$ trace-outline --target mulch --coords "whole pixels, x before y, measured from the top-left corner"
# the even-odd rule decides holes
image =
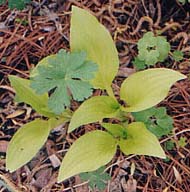
[[[184,54],[184,59],[179,62],[174,61],[170,56],[164,63],[158,63],[155,67],[167,67],[181,72],[189,76],[190,68],[190,3],[183,5],[176,0],[90,0],[92,1],[84,0],[79,1],[73,0],[64,1],[48,0],[40,1],[34,0],[31,5],[22,11],[12,10],[8,9],[7,5],[0,5],[0,187],[3,182],[4,184],[0,189],[2,191],[8,191],[7,186],[14,191],[50,192],[48,191],[85,192],[90,191],[86,183],[81,181],[79,175],[59,184],[56,181],[58,168],[68,146],[74,142],[83,133],[95,129],[95,126],[84,126],[84,128],[76,131],[70,135],[66,135],[65,128],[51,133],[45,145],[39,153],[35,156],[31,162],[11,174],[6,171],[5,164],[6,151],[8,143],[15,132],[24,124],[34,119],[39,116],[27,105],[22,103],[17,105],[14,101],[15,91],[11,88],[7,77],[10,73],[28,79],[30,70],[43,58],[51,54],[56,53],[62,48],[69,50],[69,33],[71,10],[71,6],[75,5],[90,11],[110,32],[113,38],[119,53],[120,63],[120,69],[117,78],[113,81],[113,86],[116,90],[121,81],[129,74],[135,71],[132,61],[137,54],[137,49],[136,44],[145,31],[159,31],[162,35],[166,36],[171,45],[172,50],[181,50]],[[174,150],[166,150],[168,161],[150,157],[132,155],[127,157],[119,151],[107,167],[107,171],[112,177],[105,190],[111,192],[129,191],[150,192],[168,192],[172,191],[181,192],[190,192],[190,80],[187,79],[175,84],[170,91],[169,96],[159,105],[167,107],[167,111],[174,118],[174,127],[173,134],[159,140],[164,148],[167,141],[172,141],[176,144]],[[183,147],[179,146],[178,141],[180,137],[185,137],[188,143]],[[135,170],[133,176],[130,175],[130,170],[131,164],[135,164]],[[74,106],[79,106],[75,102]],[[99,94],[98,90],[95,94]]]

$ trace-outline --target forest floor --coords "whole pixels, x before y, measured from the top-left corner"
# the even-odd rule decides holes
[[[58,167],[53,165],[55,159],[60,161],[63,157],[64,146],[71,143],[81,135],[80,131],[72,133],[66,140],[64,129],[58,132],[52,132],[43,148],[41,150],[31,162],[14,172],[10,173],[6,171],[5,162],[7,146],[14,133],[24,124],[39,116],[30,106],[22,103],[18,104],[14,102],[15,91],[11,87],[8,78],[9,74],[17,75],[24,78],[28,78],[30,70],[43,58],[51,54],[57,53],[62,48],[69,50],[69,33],[71,10],[71,6],[74,5],[90,11],[110,32],[113,38],[119,53],[120,65],[119,76],[112,82],[115,87],[120,80],[120,78],[136,71],[132,63],[137,53],[137,43],[145,31],[158,31],[167,38],[171,45],[171,50],[181,50],[184,54],[184,58],[179,63],[169,57],[166,62],[156,64],[156,67],[167,67],[181,72],[186,75],[190,75],[190,3],[182,5],[176,0],[90,0],[72,0],[64,1],[49,0],[41,1],[33,0],[31,5],[22,11],[10,10],[7,5],[0,5],[0,187],[0,191],[8,191],[6,188],[7,185],[18,191],[31,191],[33,192],[42,191],[46,192],[51,191],[84,192],[90,191],[87,182],[83,182],[78,175],[62,183],[56,183],[58,171]],[[168,136],[161,138],[160,142],[168,157],[167,162],[161,159],[144,156],[124,156],[120,151],[115,155],[107,170],[111,177],[104,192],[117,192],[127,191],[132,192],[190,192],[190,81],[188,78],[175,84],[170,91],[169,96],[159,105],[166,107],[169,115],[174,119],[174,126],[173,133]],[[170,149],[165,146],[167,141],[174,143],[174,147]],[[130,175],[130,168],[131,164],[135,165],[134,175]],[[185,142],[183,146],[179,144],[180,138],[184,138]],[[93,128],[89,125],[86,129],[89,131]]]

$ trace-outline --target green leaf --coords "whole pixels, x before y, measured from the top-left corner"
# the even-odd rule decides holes
[[[173,52],[173,55],[172,55],[175,61],[179,61],[183,60],[184,55],[182,51],[177,50]]]
[[[96,188],[96,189],[100,190],[104,190],[106,188],[107,184],[106,184],[111,178],[111,177],[108,173],[104,172],[105,166],[102,167],[97,170],[92,172],[82,173],[80,175],[81,180],[85,182],[85,181],[89,181],[88,184],[92,190]]]
[[[160,36],[155,37],[153,33],[154,32],[148,32],[143,35],[143,37],[138,41],[137,46],[138,44],[138,59],[145,62],[145,64],[149,65],[153,65],[157,63],[159,61],[164,61],[167,57],[170,50],[170,45],[164,37]]]
[[[118,124],[105,123],[101,123],[102,126],[110,133],[116,138],[120,138],[127,137],[127,133],[125,128],[122,126]]]
[[[97,19],[87,11],[77,7],[72,6],[71,29],[70,42],[71,50],[74,51],[84,50],[87,53],[88,59],[93,61],[99,65],[99,70],[95,77],[92,81],[92,83],[95,88],[106,89],[110,96],[114,97],[111,89],[111,85],[113,80],[118,72],[119,62],[117,50],[111,36],[108,31],[103,25],[99,23]]]
[[[165,149],[168,150],[174,150],[175,146],[175,143],[171,140],[167,141],[164,143],[164,145]]]
[[[89,80],[94,77],[94,73],[98,69],[96,64],[86,60],[86,55],[84,52],[76,53],[66,53],[63,49],[56,54],[52,56],[45,60],[49,63],[46,65],[39,65],[37,68],[38,72],[35,76],[32,72],[31,81],[31,86],[38,94],[42,94],[49,91],[53,92],[50,97],[48,104],[49,107],[54,113],[59,114],[64,111],[66,107],[70,106],[70,101],[71,97],[67,90],[69,90],[72,95],[74,100],[81,101],[88,97],[92,94],[92,87],[89,83]]]
[[[134,61],[133,62],[134,66],[136,66],[137,70],[145,69],[146,68],[146,64],[145,61],[140,60],[138,57],[135,57]]]
[[[6,0],[0,0],[0,4],[2,4],[6,3]]]
[[[15,89],[16,93],[17,102],[24,102],[32,106],[32,108],[36,110],[39,113],[47,117],[54,117],[55,115],[53,112],[52,113],[48,107],[48,96],[47,94],[39,95],[36,94],[32,88],[31,90],[30,84],[30,80],[25,79],[17,77],[18,76],[9,75],[9,79],[11,83],[11,86]]]
[[[6,168],[10,171],[12,172],[19,168],[25,164],[33,158],[43,145],[47,139],[48,136],[50,131],[50,127],[48,121],[37,119],[27,124],[26,124],[19,129],[13,137],[8,145],[6,163]]]
[[[127,107],[122,109],[125,111],[130,112],[136,112],[147,109],[158,104],[160,102],[166,97],[168,93],[170,88],[176,81],[181,80],[186,78],[186,76],[176,71],[164,68],[156,68],[154,69],[149,69],[135,73],[130,76],[123,82],[121,87],[120,94],[121,99],[125,101],[127,105]]]
[[[148,131],[144,123],[140,122],[136,122],[129,124],[126,129],[127,131],[127,139],[122,139],[118,141],[118,143],[122,152],[127,155],[131,154],[142,155],[146,155],[158,157],[162,158],[166,158],[165,154],[158,141],[155,135]]]
[[[8,0],[8,5],[10,9],[14,9],[15,8],[19,10],[21,10],[25,8],[26,4],[30,3],[32,1],[30,0],[15,0],[17,1],[13,0]]]
[[[114,138],[109,134],[105,132],[97,130],[86,134],[81,137],[76,141],[74,143],[66,154],[62,162],[59,172],[58,178],[58,182],[60,182],[80,173],[85,172],[93,171],[108,163],[113,157],[116,151],[116,142]]]
[[[180,137],[180,138],[177,143],[178,143],[179,147],[184,147],[188,144],[187,139],[186,137]]]
[[[79,108],[75,111],[71,119],[69,126],[68,132],[70,132],[82,125],[99,121],[103,120],[105,118],[112,118],[116,116],[120,106],[115,100],[108,96],[96,96],[87,100],[81,104]]]
[[[144,123],[149,131],[150,131],[159,138],[165,135],[167,135],[172,131],[173,127],[173,119],[166,113],[166,109],[165,107],[161,107],[157,108],[153,107],[152,108],[138,112],[135,112],[131,114],[135,117],[135,121],[140,121]]]

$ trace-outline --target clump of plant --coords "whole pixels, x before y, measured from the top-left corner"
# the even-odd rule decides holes
[[[148,123],[140,120],[131,123],[131,112],[136,113],[150,108],[156,105],[166,97],[171,86],[177,81],[186,78],[186,76],[176,71],[163,68],[158,68],[141,71],[131,75],[123,81],[120,91],[120,99],[125,104],[120,104],[115,96],[111,87],[113,80],[117,73],[119,65],[118,53],[109,32],[98,22],[96,18],[86,11],[73,6],[71,19],[70,40],[71,53],[67,53],[63,51],[43,59],[36,67],[31,74],[31,79],[27,80],[14,76],[10,76],[11,85],[15,88],[17,96],[17,101],[26,103],[32,106],[38,113],[47,118],[48,120],[38,119],[26,124],[16,132],[10,142],[7,153],[6,165],[8,170],[14,171],[32,159],[32,158],[44,144],[51,130],[62,123],[69,122],[68,133],[69,133],[82,126],[91,123],[98,122],[102,130],[97,130],[86,133],[74,142],[64,157],[59,171],[58,182],[62,181],[80,173],[94,171],[110,162],[119,147],[122,152],[127,155],[131,154],[155,156],[156,157],[165,158],[165,154],[159,143],[157,137],[147,129]],[[86,99],[73,113],[69,106],[72,99],[79,101]],[[93,96],[88,99],[92,92],[92,88],[104,90],[104,95]],[[119,122],[114,124],[104,121],[113,118]],[[157,59],[163,59],[164,54],[160,54]],[[155,116],[162,119],[161,114],[156,116],[157,112]],[[159,110],[158,113],[163,113]]]
[[[25,8],[26,6],[26,4],[28,4],[32,1],[30,0],[15,0],[17,1],[13,0],[8,0],[8,7],[11,9],[15,9],[15,8],[19,10],[21,10]],[[0,0],[0,4],[2,4],[6,3],[6,0]]]
[[[152,33],[154,32],[148,32],[143,35],[143,37],[138,41],[137,45],[138,51],[138,56],[135,58],[134,63],[138,70],[139,69],[143,69],[147,66],[151,66],[154,65],[158,62],[163,62],[168,56],[170,49],[170,45],[167,41],[163,36],[156,36]]]

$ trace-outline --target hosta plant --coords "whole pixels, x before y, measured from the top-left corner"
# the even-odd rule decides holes
[[[71,53],[67,53],[63,51],[43,59],[31,73],[31,80],[26,80],[13,76],[9,76],[12,86],[16,89],[17,101],[26,103],[30,105],[47,120],[37,119],[25,125],[17,131],[11,140],[8,149],[6,162],[8,170],[14,171],[32,159],[45,142],[51,129],[65,122],[69,122],[68,133],[69,133],[82,126],[90,123],[99,122],[100,129],[86,133],[74,142],[64,157],[59,171],[58,182],[62,181],[80,173],[93,171],[109,163],[115,154],[118,147],[125,154],[148,155],[163,158],[165,158],[165,154],[160,145],[155,135],[147,129],[148,124],[138,121],[132,123],[131,112],[136,113],[152,107],[156,105],[166,97],[171,86],[177,81],[187,77],[182,74],[173,70],[161,68],[149,69],[131,75],[123,81],[120,91],[120,103],[115,96],[111,86],[118,70],[119,64],[118,54],[113,41],[109,33],[104,26],[99,23],[97,19],[88,12],[80,8],[73,6],[72,10],[70,36],[70,41]],[[75,112],[71,112],[70,106],[71,100],[81,101],[85,99]],[[92,92],[92,88],[104,90],[102,95],[89,97]],[[110,118],[115,119],[115,124],[109,122]]]

